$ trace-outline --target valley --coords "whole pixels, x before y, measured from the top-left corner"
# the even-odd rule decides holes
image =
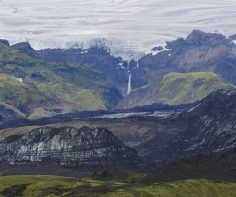
[[[171,42],[167,42],[165,48],[160,46],[152,49],[152,53],[146,54],[138,60],[136,59],[125,60],[121,57],[114,57],[109,48],[103,45],[95,45],[88,48],[54,49],[34,50],[28,42],[23,42],[12,45],[6,40],[0,40],[0,196],[141,196],[228,196],[235,196],[236,165],[236,98],[235,79],[236,47],[234,38],[215,33],[206,33],[195,29],[185,38],[180,38]]]

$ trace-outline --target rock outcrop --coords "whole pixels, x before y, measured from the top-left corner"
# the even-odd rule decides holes
[[[144,158],[137,154],[136,150],[128,147],[125,145],[116,137],[111,132],[104,128],[98,128],[92,129],[87,127],[83,127],[79,129],[68,127],[60,128],[42,127],[25,134],[12,136],[9,137],[0,142],[0,161],[1,165],[20,166],[26,166],[41,165],[53,165],[64,168],[74,168],[80,171],[85,171],[94,170],[124,168],[134,170],[143,170],[148,166],[147,162]]]

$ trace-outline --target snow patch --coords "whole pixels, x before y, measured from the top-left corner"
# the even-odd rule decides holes
[[[151,52],[152,56],[158,55],[157,54],[161,51],[153,51]]]
[[[23,83],[23,78],[19,78],[12,76],[14,78],[21,83]]]

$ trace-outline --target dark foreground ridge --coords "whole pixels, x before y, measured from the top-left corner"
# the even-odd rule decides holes
[[[68,127],[59,128],[41,127],[23,135],[19,135],[11,136],[0,142],[0,160],[2,168],[2,172],[6,171],[8,175],[12,169],[18,172],[17,168],[22,168],[24,172],[41,173],[36,170],[43,170],[47,175],[47,168],[51,175],[50,169],[58,168],[64,168],[75,169],[81,172],[108,169],[116,169],[143,170],[147,168],[148,164],[146,160],[137,153],[135,149],[130,148],[122,143],[118,138],[114,136],[112,132],[104,128],[96,128],[92,129],[87,127],[83,127],[79,129]],[[59,174],[56,171],[55,174]],[[68,170],[69,173],[72,172]]]
[[[218,181],[236,182],[236,148],[231,149],[218,152],[212,153],[208,155],[200,155],[192,157],[185,158],[174,162],[166,166],[160,168],[153,172],[148,174],[145,178],[145,182],[168,182],[191,179],[204,179]]]
[[[236,91],[231,91],[219,90],[212,93],[193,108],[184,111],[176,115],[167,118],[161,121],[159,127],[163,127],[162,130],[153,135],[153,138],[142,144],[138,149],[161,165],[162,165],[173,161],[179,159],[195,155],[206,154],[236,147]]]

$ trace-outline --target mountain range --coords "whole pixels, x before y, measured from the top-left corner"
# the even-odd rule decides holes
[[[7,40],[0,40],[1,82],[3,89],[0,101],[4,104],[15,108],[14,112],[21,112],[11,117],[24,117],[32,119],[64,113],[79,111],[109,110],[113,108],[120,109],[124,109],[157,103],[175,105],[190,103],[200,100],[205,97],[211,92],[218,89],[234,89],[235,79],[234,63],[236,62],[236,46],[233,41],[234,37],[228,37],[218,34],[211,34],[195,30],[185,39],[181,38],[168,43],[165,47],[155,47],[152,54],[147,54],[139,60],[126,61],[119,57],[115,57],[110,53],[110,49],[102,45],[94,45],[87,49],[78,48],[74,49],[53,49],[35,50],[26,42],[16,44],[11,46]],[[132,91],[127,95],[129,83]],[[181,86],[185,84],[184,88]]]
[[[26,43],[18,44],[10,47],[6,41],[1,41],[0,47],[1,83],[1,91],[0,99],[2,103],[9,105],[21,112],[25,117],[32,119],[40,117],[51,116],[60,113],[85,110],[111,109],[122,98],[115,86],[107,81],[104,75],[89,67],[84,65],[65,63],[58,63],[50,62],[38,57],[35,57],[27,51],[33,49]]]
[[[169,73],[185,73],[208,72],[213,72],[222,78],[217,83],[221,83],[222,79],[226,83],[235,84],[236,45],[234,44],[235,36],[228,37],[218,34],[206,33],[195,29],[191,34],[188,35],[186,39],[180,38],[171,42],[167,42],[165,48],[161,47],[162,46],[153,48],[153,53],[148,54],[139,60],[139,65],[145,74],[144,79],[149,82],[144,86],[135,90],[132,94],[128,95],[119,105],[120,108],[131,108],[135,106],[146,105],[158,102],[164,102],[169,103],[172,99],[171,103],[178,103],[178,95],[175,102],[173,102],[174,99],[168,98],[158,98],[160,94],[163,95],[161,91],[163,85],[165,89],[165,84],[163,84]],[[212,78],[205,73],[196,81],[196,76],[190,75],[175,75],[174,78],[178,76],[178,80],[173,82],[175,84],[168,88],[172,89],[179,85],[180,88],[182,84],[187,82],[185,78],[189,78],[190,84],[195,80],[196,86],[205,89],[204,84],[200,79],[207,75],[207,80],[212,81],[208,78]],[[183,102],[191,102],[191,90],[195,89],[191,87],[188,96],[190,99]],[[206,93],[209,93],[211,88],[213,89],[218,85],[212,85]],[[206,95],[200,94],[203,99]],[[169,95],[165,91],[164,95]],[[139,100],[134,99],[134,97],[139,98]]]

